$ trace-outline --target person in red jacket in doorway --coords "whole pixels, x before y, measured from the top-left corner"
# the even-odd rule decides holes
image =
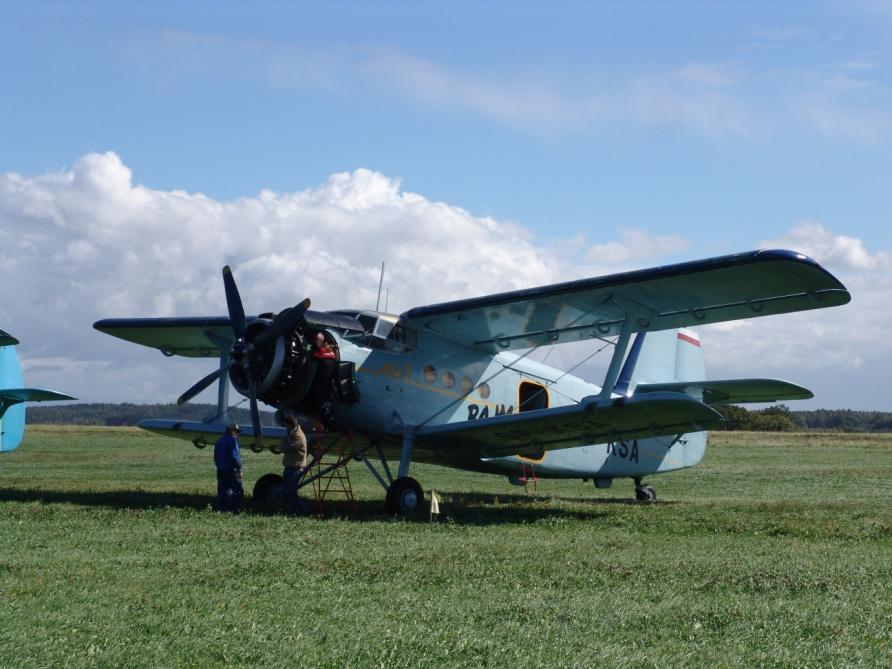
[[[337,363],[337,355],[335,351],[327,340],[323,332],[317,332],[314,341],[313,356],[316,362],[316,373],[313,385],[314,402],[318,408],[319,418],[327,430],[333,430],[337,428],[333,411],[333,401],[335,392],[334,381]]]

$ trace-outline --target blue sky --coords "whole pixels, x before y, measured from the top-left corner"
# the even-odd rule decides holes
[[[328,183],[330,175],[364,168],[398,182],[402,190],[506,225],[505,244],[520,236],[542,250],[573,246],[577,261],[542,278],[558,280],[591,267],[621,269],[755,248],[763,241],[804,242],[828,267],[872,289],[871,300],[847,326],[883,330],[875,314],[891,273],[888,254],[892,249],[892,85],[889,66],[890,3],[398,3],[0,3],[0,172],[30,178],[71,172],[84,156],[114,152],[137,183],[160,193],[183,191],[226,203],[268,191],[294,194]],[[829,390],[841,371],[831,366],[810,373]],[[881,404],[875,397],[853,398],[838,392],[826,397],[864,407]],[[620,251],[625,263],[594,256]],[[864,356],[851,375],[872,365]]]

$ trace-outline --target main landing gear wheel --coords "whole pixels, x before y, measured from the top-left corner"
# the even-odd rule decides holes
[[[657,498],[655,491],[651,486],[642,484],[640,479],[635,479],[635,490],[636,500],[639,502],[648,504],[656,502]]]
[[[271,503],[277,503],[281,497],[281,489],[283,480],[280,475],[272,473],[268,473],[259,478],[255,483],[252,494],[255,504],[263,505]]]
[[[423,501],[423,491],[420,485],[415,479],[408,477],[402,477],[394,480],[388,488],[385,500],[385,509],[387,513],[395,515],[410,515],[421,509]]]

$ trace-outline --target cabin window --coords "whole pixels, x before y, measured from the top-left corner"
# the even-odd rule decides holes
[[[444,384],[446,388],[453,388],[455,385],[455,375],[450,371],[445,371],[442,376]]]
[[[478,391],[481,398],[484,399],[490,398],[491,390],[487,383],[483,383],[478,387]]]
[[[544,385],[538,383],[527,381],[522,381],[519,387],[519,400],[518,404],[520,412],[544,409],[548,408],[549,404],[548,393]]]
[[[462,391],[466,394],[471,392],[473,388],[473,381],[468,377],[466,376],[461,379],[461,387]]]
[[[436,382],[437,376],[437,372],[435,368],[430,365],[426,365],[423,371],[424,380],[429,383],[433,383]]]
[[[417,348],[417,335],[416,331],[401,324],[397,323],[390,332],[387,338],[407,348],[412,349]]]

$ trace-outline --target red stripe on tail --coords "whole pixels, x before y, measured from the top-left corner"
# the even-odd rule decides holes
[[[679,340],[681,340],[699,347],[702,345],[699,340],[695,338],[685,334],[680,331],[677,336]]]

